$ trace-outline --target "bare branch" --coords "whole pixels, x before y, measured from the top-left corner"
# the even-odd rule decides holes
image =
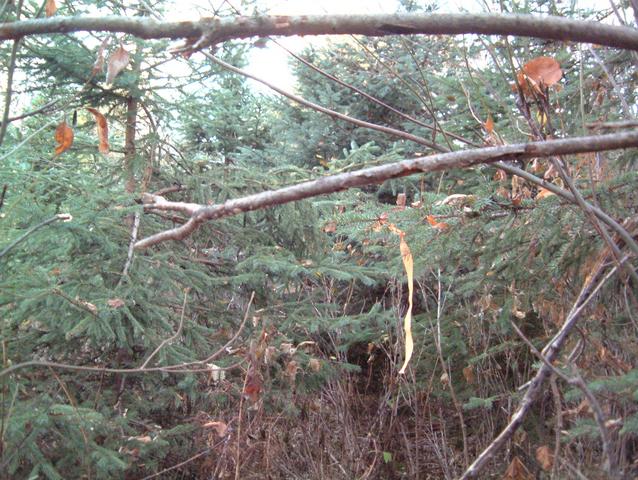
[[[502,447],[509,441],[520,426],[539,395],[544,382],[551,371],[544,363],[531,381],[527,390],[521,401],[518,409],[511,417],[509,424],[475,460],[464,473],[460,480],[476,478],[487,464]],[[618,271],[619,265],[614,266],[604,277],[597,282],[603,270],[604,266],[601,263],[584,284],[578,297],[574,303],[561,328],[541,352],[549,363],[554,362],[571,331],[576,325],[585,308],[593,299],[610,278]]]
[[[0,25],[0,40],[19,39],[23,36],[84,31],[100,31],[126,33],[145,39],[168,38],[172,39],[187,38],[198,40],[199,48],[232,39],[267,36],[357,34],[371,36],[380,36],[404,34],[474,34],[527,36],[555,40],[585,42],[638,51],[638,30],[624,26],[613,26],[595,22],[568,19],[560,17],[523,15],[475,14],[383,14],[379,15],[333,15],[271,16],[219,18],[205,18],[198,21],[162,22],[147,18],[134,18],[114,16],[99,16],[55,17],[12,22]]]
[[[172,336],[168,338],[163,340],[158,346],[147,358],[140,367],[140,369],[145,369],[151,360],[163,347],[177,338],[181,333],[183,329],[184,320],[185,316],[185,310],[188,294],[190,289],[186,288],[184,293],[184,297],[181,314],[177,330]]]
[[[229,200],[222,204],[210,206],[188,203],[166,201],[163,197],[145,194],[143,199],[145,210],[174,210],[192,215],[184,225],[148,237],[137,242],[135,248],[144,248],[168,240],[180,240],[190,235],[204,222],[241,213],[270,207],[317,196],[331,193],[419,173],[445,170],[453,168],[465,168],[479,164],[547,156],[638,147],[638,130],[629,132],[509,145],[438,154],[326,177],[272,191],[267,191],[236,199]]]
[[[2,250],[0,253],[0,259],[4,256],[11,250],[16,246],[27,238],[36,231],[41,228],[47,225],[59,220],[66,221],[70,221],[72,218],[72,216],[68,214],[58,214],[46,220],[31,228],[21,236]]]

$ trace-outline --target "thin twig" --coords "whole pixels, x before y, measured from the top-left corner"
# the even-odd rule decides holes
[[[207,454],[211,452],[220,442],[212,447],[207,448],[193,456],[181,462],[170,467],[164,469],[154,474],[143,477],[141,480],[149,480],[160,476],[166,473],[171,471],[182,467]]]
[[[180,335],[183,328],[184,321],[185,315],[186,305],[188,294],[190,289],[186,288],[184,292],[184,297],[182,306],[180,319],[178,327],[175,333],[170,337],[162,341],[158,346],[147,358],[139,368],[144,370],[148,364],[155,355],[167,344],[173,341]]]
[[[124,374],[143,374],[151,372],[157,372],[178,374],[189,373],[211,373],[212,367],[188,369],[184,367],[195,365],[199,365],[206,364],[215,359],[225,351],[240,335],[247,321],[249,314],[250,306],[256,293],[252,292],[251,297],[241,324],[234,336],[223,346],[215,352],[204,359],[192,362],[188,362],[160,367],[154,367],[123,369],[103,367],[93,367],[83,366],[54,362],[33,360],[15,364],[0,371],[0,378],[10,374],[15,371],[29,367],[48,367],[76,371]],[[227,367],[215,367],[216,370],[232,370],[242,364],[244,360],[240,361]]]
[[[0,252],[0,258],[1,258],[36,231],[41,228],[54,222],[60,220],[64,221],[68,221],[72,220],[72,216],[68,214],[58,214],[50,218],[31,228],[26,232],[6,247]]]
[[[239,68],[235,67],[212,55],[207,52],[203,52],[205,56],[215,63],[230,71],[252,79],[265,85],[278,93],[295,102],[319,112],[323,113],[333,118],[340,119],[363,128],[367,128],[406,139],[430,148],[436,151],[440,151],[440,147],[435,143],[413,134],[396,129],[357,119],[330,109],[309,101],[299,96],[285,90],[268,81]]]
[[[130,240],[128,250],[127,259],[121,275],[116,287],[117,289],[128,275],[128,271],[132,262],[134,253],[134,248],[137,238],[140,221],[141,216],[139,212],[135,212],[133,224],[131,231]]]
[[[530,349],[544,364],[553,374],[563,379],[566,383],[579,389],[585,397],[593,413],[600,432],[602,442],[603,454],[605,458],[605,465],[604,469],[607,470],[611,478],[618,478],[617,463],[613,457],[611,446],[611,439],[606,424],[606,419],[599,403],[578,372],[573,364],[571,366],[574,375],[570,376],[557,368],[540,352],[536,348],[512,320],[511,324],[518,335]]]
[[[476,478],[494,456],[512,437],[521,424],[540,393],[544,381],[552,371],[543,363],[531,382],[520,403],[518,410],[512,415],[509,423],[493,441],[483,451],[463,474],[461,480]],[[558,332],[541,352],[550,363],[555,360],[571,331],[576,325],[584,309],[594,298],[605,284],[616,272],[619,266],[615,265],[594,287],[594,283],[605,267],[601,264],[585,282],[578,297],[574,303],[562,326]]]
[[[2,190],[0,194],[0,209],[3,207],[6,194],[8,187],[7,183],[6,185],[5,183],[2,188]]]

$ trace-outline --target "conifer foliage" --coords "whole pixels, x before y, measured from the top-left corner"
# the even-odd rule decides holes
[[[210,48],[214,35],[168,41],[177,37],[94,25],[82,32],[57,23],[51,35],[31,30],[29,20],[111,15],[162,24],[170,13],[168,2],[16,1],[0,6],[2,25],[26,29],[0,44],[4,106],[0,137],[0,478],[117,478],[632,478],[638,474],[637,274],[638,216],[636,201],[636,51],[556,40],[550,33],[521,37],[489,35],[417,35],[411,27],[389,24],[369,36],[340,37],[289,57],[296,80],[295,92],[263,93],[241,73],[255,47],[282,48],[275,37],[229,39]],[[419,173],[312,197],[284,198],[271,208],[236,208],[200,223],[177,241],[160,241],[162,233],[192,224],[206,208],[264,192],[285,197],[284,187],[411,159],[491,147],[473,166]],[[636,12],[621,5],[592,11],[573,4],[501,2],[493,7],[505,14],[549,15],[616,26],[631,45]],[[502,147],[590,135],[576,153],[492,155]],[[262,15],[260,2],[220,3],[209,15],[245,26],[249,17]],[[436,14],[438,6],[402,1],[401,14]],[[274,28],[289,36],[297,24],[289,17],[274,17]],[[620,139],[610,151],[595,142],[603,136]]]

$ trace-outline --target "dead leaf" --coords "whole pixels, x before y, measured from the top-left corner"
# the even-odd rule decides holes
[[[124,306],[126,304],[125,303],[122,299],[118,298],[115,298],[107,300],[107,305],[113,308],[120,308]]]
[[[108,125],[105,116],[96,109],[95,108],[87,107],[87,110],[93,114],[96,120],[97,130],[99,142],[99,149],[100,153],[107,154],[109,153],[108,132]]]
[[[449,229],[449,225],[446,223],[442,222],[438,222],[433,215],[428,215],[426,218],[429,224],[434,228],[440,231],[445,231]]]
[[[150,436],[146,435],[146,436],[129,437],[128,441],[129,440],[132,440],[137,441],[141,443],[150,443],[152,442],[152,438]]]
[[[473,384],[475,381],[475,375],[474,370],[472,365],[469,365],[464,368],[463,369],[463,375],[465,379],[468,384]]]
[[[541,187],[535,198],[536,200],[540,200],[551,196],[555,196],[556,195],[552,192],[546,189]]]
[[[73,142],[74,136],[73,130],[68,125],[64,120],[57,127],[55,133],[55,139],[59,145],[55,149],[55,155],[59,155],[70,148]]]
[[[515,456],[510,464],[507,469],[503,477],[502,476],[502,480],[534,480],[534,477],[525,466],[518,456]]]
[[[405,241],[403,232],[401,232],[400,239],[400,250],[408,282],[408,308],[404,320],[405,344],[405,355],[404,362],[398,374],[404,373],[411,358],[413,351],[413,340],[411,330],[411,325],[413,302],[413,258],[408,245]]]
[[[319,360],[315,358],[311,358],[309,361],[309,368],[314,372],[319,372],[321,369],[321,364]]]
[[[111,84],[117,75],[128,65],[129,61],[129,54],[120,43],[120,47],[110,56],[107,67],[106,82],[107,84]]]
[[[406,204],[406,194],[404,193],[400,193],[397,195],[396,204],[399,208],[400,206],[400,209],[404,209]]]
[[[98,50],[97,56],[92,69],[91,75],[92,77],[103,71],[104,65],[104,51],[108,42],[108,37],[103,40],[103,41]]]
[[[291,383],[294,383],[296,378],[297,372],[299,367],[297,362],[293,360],[291,360],[286,366],[284,374],[290,379]]]
[[[337,226],[336,221],[332,220],[332,221],[327,222],[323,228],[323,231],[326,233],[332,233],[336,232],[336,228]]]
[[[492,135],[494,131],[494,122],[492,117],[490,113],[487,119],[485,123],[484,122],[484,127],[488,135]]]
[[[261,379],[258,374],[253,371],[249,371],[245,385],[243,393],[245,397],[249,399],[253,402],[258,402],[262,388],[262,383]]]
[[[55,14],[57,10],[57,6],[55,2],[55,0],[47,0],[45,6],[45,11],[46,17],[50,17],[54,15]]]
[[[223,437],[227,435],[228,426],[225,422],[221,421],[211,421],[202,425],[203,428],[208,428],[213,429],[218,437]]]
[[[522,69],[517,75],[517,84],[525,96],[530,96],[534,93],[544,96],[543,90],[547,87],[554,85],[562,78],[562,71],[558,62],[554,59],[550,57],[538,57],[524,64]],[[512,90],[516,91],[516,86],[513,86]]]
[[[549,447],[545,445],[536,448],[536,458],[540,465],[543,470],[548,471],[552,469],[554,461],[554,457],[553,453]]]
[[[537,83],[546,86],[551,86],[558,82],[562,77],[562,71],[558,62],[554,59],[550,57],[538,57],[524,64],[522,71],[527,77]]]

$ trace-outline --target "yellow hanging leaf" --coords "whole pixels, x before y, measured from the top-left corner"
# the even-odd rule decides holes
[[[412,355],[414,346],[412,337],[411,326],[413,302],[413,258],[408,245],[405,241],[403,232],[400,233],[400,249],[405,270],[407,275],[408,283],[408,308],[404,320],[405,344],[405,355],[404,362],[399,372],[400,374],[404,374]]]

